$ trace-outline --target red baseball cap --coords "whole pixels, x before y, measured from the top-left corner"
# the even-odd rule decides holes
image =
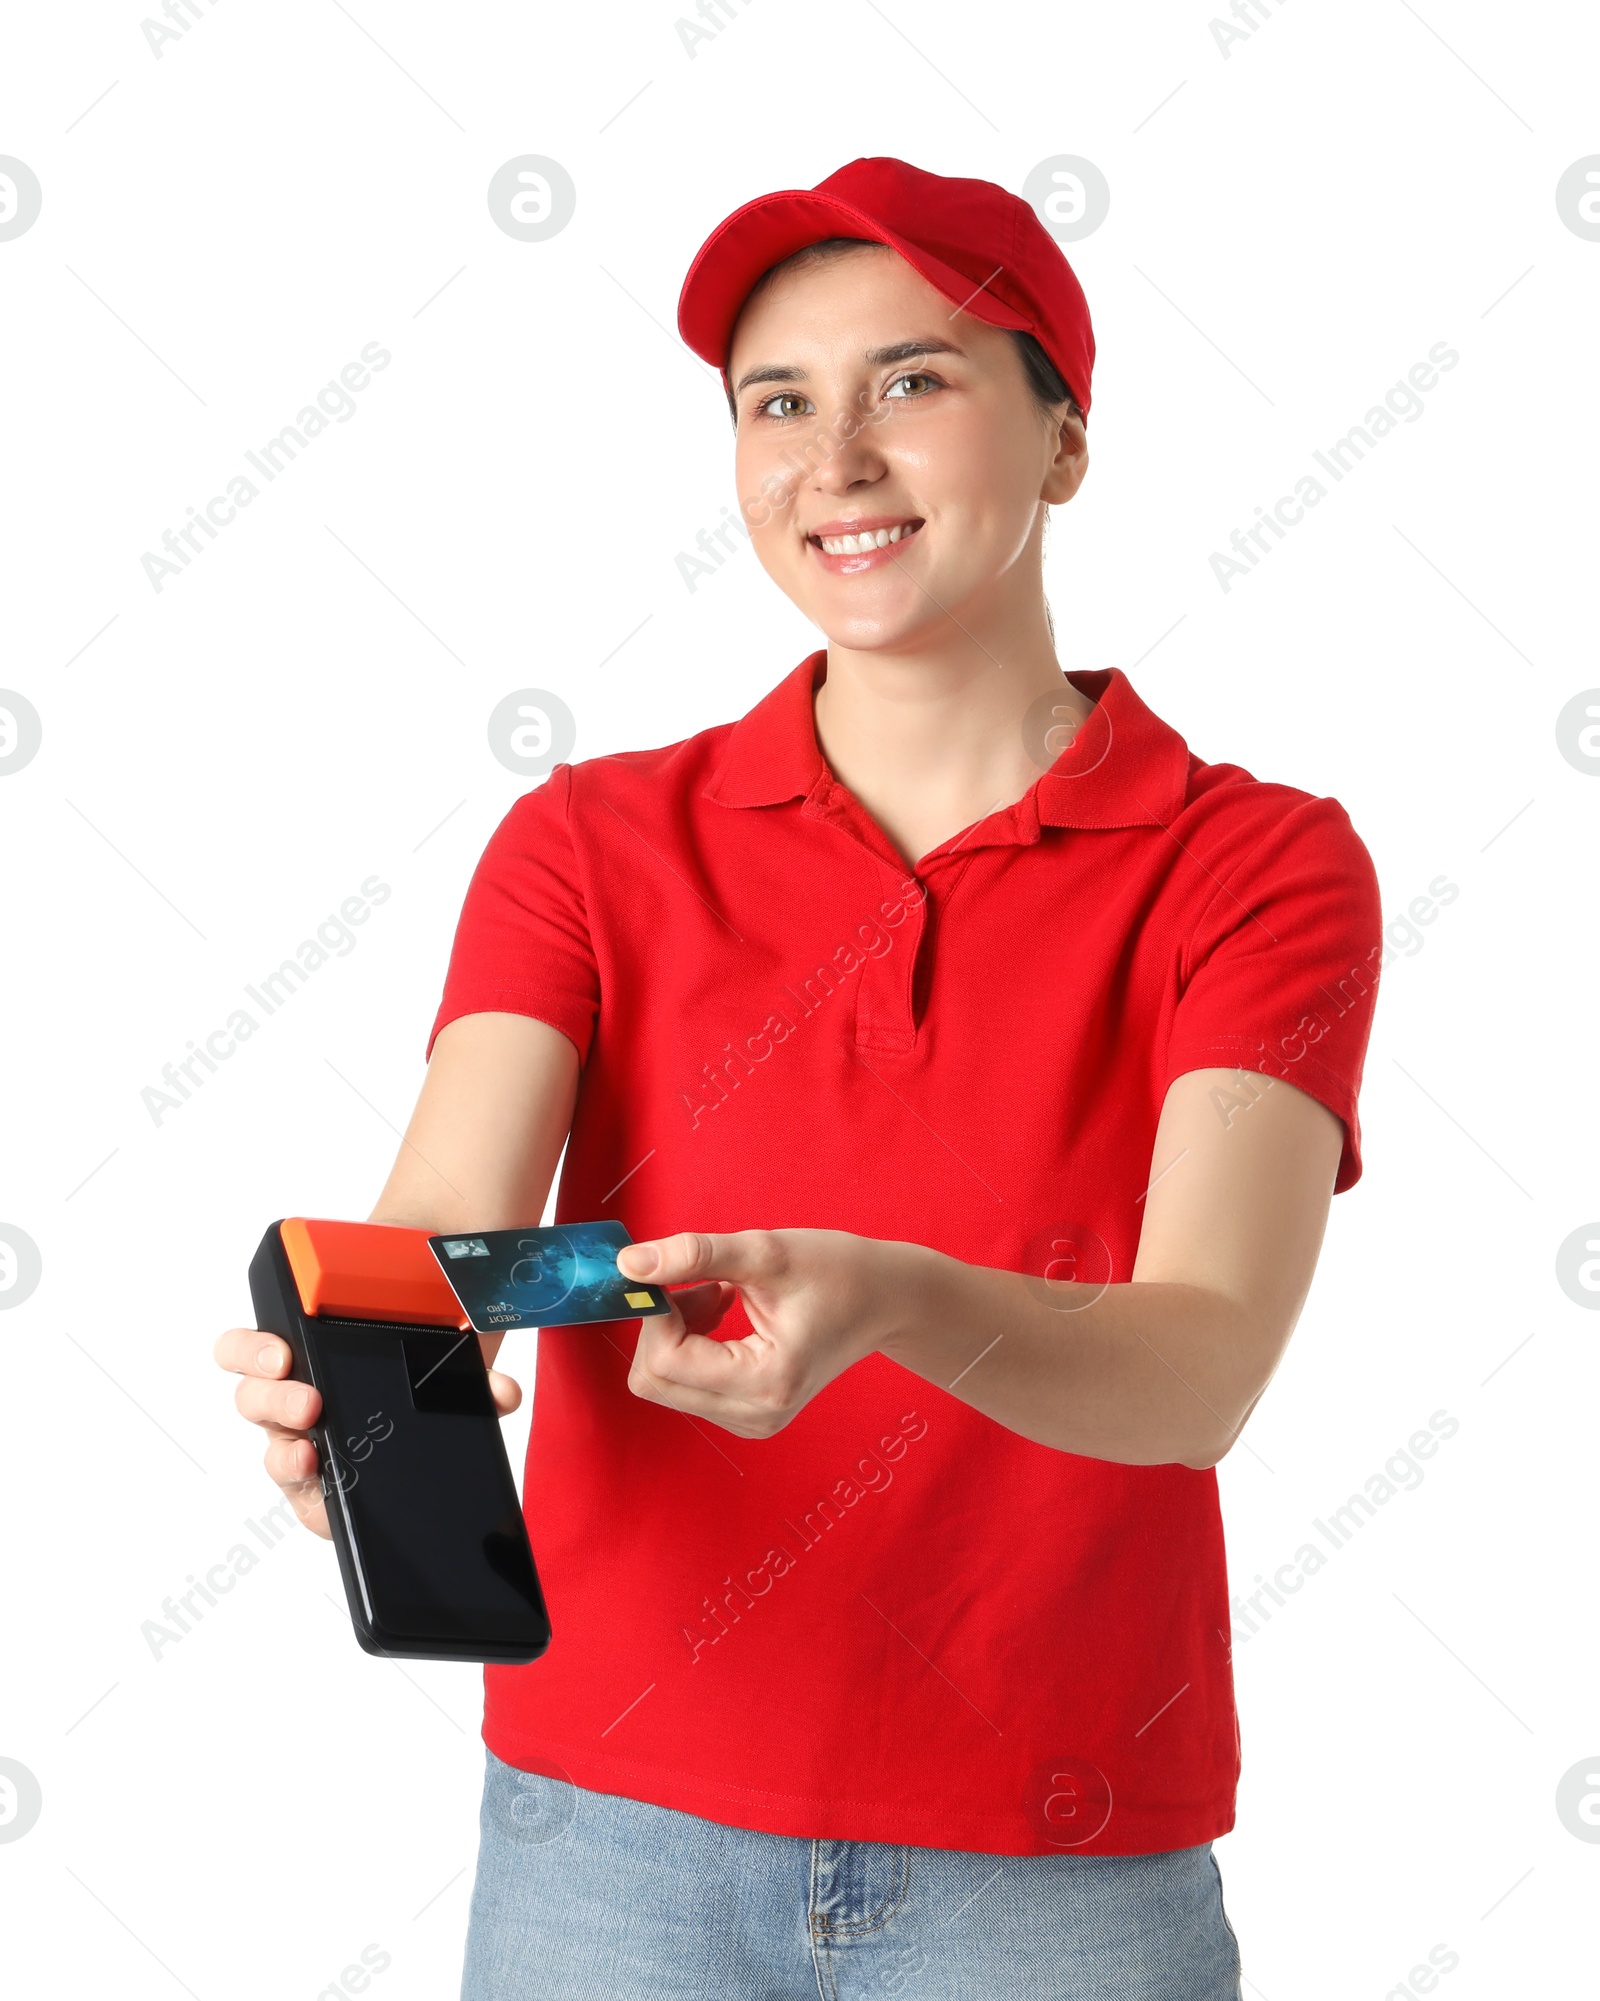
[[[859,236],[888,245],[954,304],[994,327],[1031,331],[1039,340],[1087,417],[1095,345],[1086,297],[1062,250],[1027,202],[992,182],[932,174],[890,156],[857,158],[808,190],[784,190],[760,196],[737,209],[715,228],[694,257],[677,306],[679,332],[693,351],[724,372],[732,327],[754,283],[769,267],[808,244],[833,236]]]

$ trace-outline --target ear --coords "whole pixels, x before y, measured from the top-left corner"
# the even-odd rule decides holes
[[[1055,424],[1054,451],[1040,496],[1047,503],[1056,504],[1070,500],[1077,492],[1087,471],[1088,455],[1085,426],[1082,418],[1071,405],[1066,405]]]

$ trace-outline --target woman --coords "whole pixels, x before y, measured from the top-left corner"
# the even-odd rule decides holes
[[[542,1661],[486,1672],[489,1763],[464,1995],[1054,1997],[1226,2001],[1240,1980],[1211,1843],[1232,1825],[1238,1749],[1215,1475],[1282,1355],[1310,1285],[1332,1195],[1361,1173],[1357,1098],[1382,942],[1373,866],[1338,803],[1198,759],[1116,670],[1062,674],[1041,586],[1044,522],[1083,482],[1094,340],[1078,282],[1031,210],[1001,189],[876,158],[742,208],[710,237],[685,281],[679,328],[728,384],[741,509],[764,569],[827,639],[743,718],[671,746],[562,765],[506,814],[468,889],[418,1106],[373,1220],[444,1232],[534,1221],[566,1142],[557,1221],[620,1217],[636,1239],[623,1268],[678,1288],[670,1317],[543,1332],[524,1500],[556,1632]],[[236,1329],[218,1347],[244,1412],[269,1431],[268,1468],[320,1533],[311,1391],[287,1384],[284,1344]]]

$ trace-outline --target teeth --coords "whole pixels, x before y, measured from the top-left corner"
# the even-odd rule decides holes
[[[896,543],[912,530],[912,523],[902,523],[891,528],[862,532],[858,534],[819,538],[822,549],[831,555],[846,555],[862,553]]]

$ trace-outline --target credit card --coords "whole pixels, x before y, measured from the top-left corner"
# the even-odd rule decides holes
[[[489,1334],[523,1326],[558,1326],[628,1319],[671,1312],[671,1301],[661,1288],[624,1276],[617,1267],[617,1252],[633,1240],[618,1221],[429,1236],[427,1240],[454,1295],[476,1331]]]

